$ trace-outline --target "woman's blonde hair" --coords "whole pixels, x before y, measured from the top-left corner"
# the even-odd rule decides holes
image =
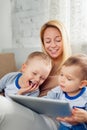
[[[44,39],[43,38],[45,30],[49,27],[53,27],[58,29],[60,32],[62,37],[63,45],[63,55],[61,61],[62,61],[60,65],[71,55],[71,49],[68,37],[67,35],[68,35],[64,26],[60,21],[56,20],[51,20],[47,22],[42,26],[40,33],[40,36],[42,44],[42,48],[45,53],[46,53],[44,46]]]

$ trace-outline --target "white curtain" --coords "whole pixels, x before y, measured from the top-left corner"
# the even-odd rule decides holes
[[[56,18],[63,22],[65,25],[70,35],[70,41],[72,46],[73,52],[82,52],[86,53],[87,47],[87,13],[86,15],[87,9],[87,0],[55,0],[55,2],[52,0],[51,0],[50,13],[50,19],[52,19]]]

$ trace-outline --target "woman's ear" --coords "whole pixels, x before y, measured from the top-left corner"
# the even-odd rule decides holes
[[[80,88],[84,88],[82,87],[87,86],[87,80],[82,80],[81,83]]]

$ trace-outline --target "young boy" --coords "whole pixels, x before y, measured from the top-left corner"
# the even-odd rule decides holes
[[[83,54],[80,54],[72,56],[66,60],[61,69],[60,72],[58,79],[59,86],[53,89],[49,92],[48,92],[47,96],[44,97],[46,98],[50,98],[55,99],[64,100],[70,103],[70,104],[72,111],[71,119],[77,118],[77,119],[74,125],[69,124],[69,120],[67,124],[66,121],[66,117],[64,118],[57,117],[57,120],[61,122],[59,127],[58,130],[87,130],[87,86],[86,88],[87,82],[87,55]]]
[[[52,67],[51,65],[51,61],[49,57],[45,54],[42,52],[34,52],[30,54],[24,64],[22,65],[21,72],[13,72],[5,75],[0,81],[0,91],[1,93],[4,89],[5,95],[6,97],[9,94],[16,94],[23,95],[34,96],[38,96],[39,94],[39,86],[45,81],[48,76],[50,72]]]

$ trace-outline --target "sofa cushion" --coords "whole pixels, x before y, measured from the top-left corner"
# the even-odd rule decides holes
[[[17,70],[16,65],[14,53],[0,53],[0,79],[2,77],[6,74],[10,72],[16,71]]]

